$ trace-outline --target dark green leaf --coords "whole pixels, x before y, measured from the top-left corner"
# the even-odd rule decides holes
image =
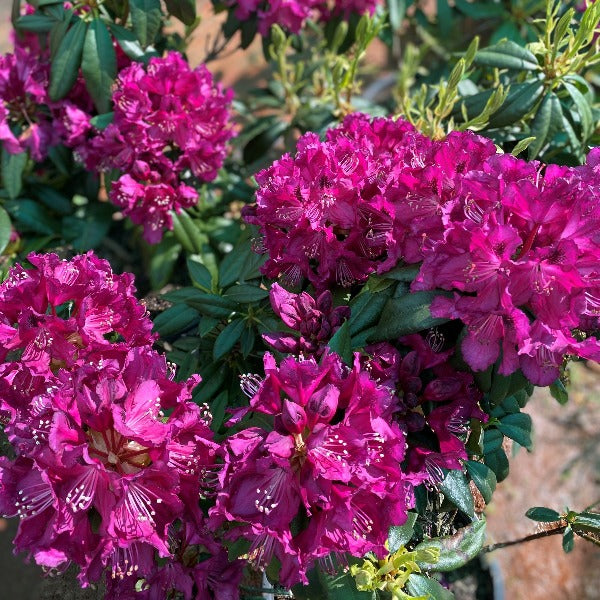
[[[49,33],[52,28],[55,24],[56,20],[46,15],[38,13],[34,13],[36,14],[24,15],[19,18],[16,23],[16,28],[20,30],[28,31],[36,33]]]
[[[44,204],[53,211],[63,215],[72,214],[74,206],[71,200],[55,189],[47,185],[40,184],[32,185],[32,190],[38,200]]]
[[[500,431],[506,436],[512,439],[524,447],[531,451],[533,447],[533,443],[531,438],[532,422],[531,418],[528,414],[521,413],[511,414],[504,417],[497,426]]]
[[[11,199],[17,198],[21,192],[22,188],[22,177],[28,158],[27,152],[15,154],[11,154],[4,148],[2,148],[2,178],[3,186]]]
[[[269,296],[269,292],[266,290],[254,285],[248,284],[239,284],[231,287],[224,292],[223,296],[240,303],[250,303],[259,301]]]
[[[574,535],[573,531],[571,527],[567,527],[564,532],[562,539],[562,547],[565,553],[570,553],[574,548]]]
[[[81,66],[82,71],[87,88],[99,113],[107,113],[110,109],[112,91],[111,88],[117,73],[117,60],[111,36],[104,22],[96,17],[90,24],[85,38]]]
[[[342,573],[334,575],[329,575],[318,569],[319,578],[326,591],[326,600],[372,600],[376,597],[374,593],[368,592],[359,592],[356,588],[356,584],[353,577],[348,573]]]
[[[196,309],[204,315],[212,317],[227,317],[238,308],[238,304],[224,297],[213,294],[205,294],[198,290],[197,289],[198,294],[193,296],[194,297],[185,300],[186,303]]]
[[[126,55],[133,60],[142,60],[146,55],[142,47],[134,34],[130,31],[119,25],[110,22],[109,26],[118,44]]]
[[[449,470],[444,480],[440,485],[440,489],[449,500],[458,508],[468,516],[474,517],[474,503],[467,479],[461,470]]]
[[[199,316],[197,311],[185,305],[179,304],[168,308],[157,316],[154,320],[154,329],[163,337],[170,337],[184,332],[197,322]]]
[[[152,246],[152,254],[150,261],[149,278],[153,289],[160,289],[168,283],[173,273],[174,267],[182,250],[181,245],[176,241],[172,235],[165,235],[159,244]]]
[[[73,17],[73,10],[69,10],[64,12],[63,19],[62,19],[55,23],[50,32],[49,40],[51,59],[55,58],[61,43],[63,41]]]
[[[539,99],[544,90],[544,86],[542,80],[535,80],[535,81],[511,86],[508,94],[503,104],[500,109],[491,115],[489,121],[490,127],[502,127],[516,123],[531,110]]]
[[[531,160],[537,157],[540,152],[552,139],[556,133],[561,128],[563,115],[559,99],[553,92],[548,92],[544,97],[531,125],[531,133],[536,139],[528,146],[529,159]]]
[[[60,100],[66,96],[73,86],[77,78],[82,56],[84,43],[86,36],[88,25],[83,19],[78,18],[68,31],[58,46],[55,57],[52,61],[50,75],[50,83],[48,91],[50,99],[54,101]]]
[[[492,469],[496,476],[497,481],[500,482],[504,480],[508,476],[509,470],[509,464],[507,456],[503,449],[501,448],[496,450],[484,453],[484,463]]]
[[[525,514],[525,516],[532,520],[540,522],[555,522],[560,520],[560,514],[556,511],[552,509],[545,507],[531,507]]]
[[[585,140],[587,140],[591,135],[594,129],[594,121],[591,107],[585,96],[580,92],[578,88],[570,83],[564,81],[562,82],[574,103],[580,117],[582,133]]]
[[[223,390],[210,404],[210,411],[212,416],[211,429],[216,432],[217,432],[223,423],[228,405],[228,392]]]
[[[487,466],[479,462],[468,460],[465,464],[468,472],[471,478],[481,493],[486,503],[490,502],[497,483],[496,477],[493,471]]]
[[[59,225],[56,221],[41,204],[30,199],[19,199],[10,201],[5,203],[5,208],[12,217],[15,224],[15,228],[19,231],[27,230],[46,235],[56,235],[60,229]]]
[[[574,532],[581,531],[596,533],[600,533],[600,513],[582,512],[576,516],[572,524]]]
[[[493,46],[479,50],[475,56],[474,63],[478,65],[503,69],[510,69],[522,71],[533,71],[539,69],[538,61],[532,52],[510,40],[505,40]]]
[[[504,376],[494,370],[489,395],[490,403],[494,406],[501,403],[505,398],[509,389],[511,380],[511,376]]]
[[[407,512],[407,519],[404,525],[390,527],[388,535],[388,548],[391,555],[409,542],[413,535],[414,527],[417,517],[417,512]]]
[[[213,350],[213,356],[216,361],[229,352],[239,340],[245,327],[245,321],[241,319],[235,319],[224,328],[217,337]]]
[[[428,600],[454,600],[454,595],[437,581],[429,577],[420,574],[412,573],[407,582],[407,589],[410,594],[414,596],[424,596],[428,598]]]
[[[418,273],[420,269],[420,265],[402,265],[384,273],[383,276],[386,278],[390,278],[399,281],[410,283],[414,280]]]
[[[10,237],[12,232],[12,227],[10,218],[8,214],[4,209],[5,208],[0,207],[0,254],[4,251],[10,241]]]
[[[256,335],[253,329],[249,328],[245,328],[241,335],[240,342],[240,349],[244,358],[246,358],[251,352],[253,350],[256,338]]]
[[[93,203],[86,207],[83,215],[79,216],[68,216],[63,219],[63,236],[71,243],[75,250],[80,251],[85,251],[93,248],[100,244],[110,228],[112,221],[113,207],[108,203]]]
[[[248,164],[252,163],[264,157],[268,152],[276,141],[289,127],[289,123],[279,120],[274,120],[268,128],[249,141],[244,148],[243,155],[244,161]]]
[[[180,20],[186,25],[192,25],[196,18],[196,0],[164,0],[169,13]]]
[[[215,318],[206,316],[202,316],[198,329],[198,332],[201,337],[204,337],[216,328],[216,326],[220,323],[220,319]]]
[[[352,365],[353,356],[352,353],[351,341],[348,321],[345,321],[329,341],[328,345],[331,350],[339,355],[347,365]]]
[[[561,380],[558,379],[548,387],[553,398],[555,398],[561,405],[565,405],[569,399],[568,392]]]
[[[380,293],[372,293],[364,289],[359,295],[352,299],[350,303],[351,314],[349,320],[350,334],[353,336],[367,328],[377,323],[389,296],[385,291]]]
[[[460,529],[454,535],[430,539],[421,543],[416,547],[415,551],[435,549],[439,550],[439,560],[434,563],[418,562],[421,569],[443,572],[453,571],[463,566],[478,555],[484,545],[486,534],[486,521],[482,519],[475,521],[469,525]]]
[[[187,257],[187,266],[190,277],[193,283],[208,292],[212,291],[212,275],[205,265],[195,258],[195,256]]]
[[[153,43],[159,30],[161,24],[162,14],[160,0],[129,0],[129,4],[133,30],[142,47],[146,48]]]
[[[439,293],[428,291],[420,291],[397,298],[389,299],[384,307],[373,341],[396,339],[401,336],[422,331],[449,321],[445,319],[432,317],[430,311],[431,302]]]
[[[455,0],[456,7],[464,14],[474,19],[484,19],[505,16],[506,12],[503,5],[499,3],[481,2],[466,0]]]

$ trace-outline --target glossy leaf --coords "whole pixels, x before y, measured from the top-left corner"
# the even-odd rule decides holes
[[[556,511],[552,509],[545,507],[533,507],[526,511],[525,516],[532,520],[539,522],[555,522],[560,520],[560,514]]]
[[[414,573],[412,573],[409,578],[406,586],[409,593],[414,596],[424,596],[428,598],[428,600],[454,600],[454,594],[445,588],[436,580],[426,576]]]
[[[374,336],[374,341],[388,340],[425,330],[444,323],[449,319],[436,318],[431,316],[430,307],[431,303],[438,293],[427,291],[420,291],[408,294],[400,298],[389,299],[384,308]]]
[[[109,26],[112,33],[120,47],[127,56],[133,60],[141,60],[145,55],[144,49],[143,49],[135,35],[130,31],[121,26],[114,23],[110,23]]]
[[[421,569],[448,572],[460,568],[478,555],[484,544],[486,536],[486,521],[482,519],[474,522],[467,526],[460,529],[453,535],[427,540],[417,545],[414,551],[439,550],[439,559],[434,563],[418,562]]]
[[[532,52],[510,40],[505,40],[493,46],[479,50],[475,56],[474,63],[481,66],[503,69],[509,69],[521,71],[532,71],[539,70],[538,62],[535,56]]]
[[[565,553],[570,553],[574,548],[574,544],[575,542],[574,537],[574,533],[571,527],[567,527],[563,533],[562,542],[562,547]]]
[[[111,88],[117,73],[117,61],[112,38],[104,22],[97,17],[90,23],[84,42],[81,68],[87,88],[99,113],[107,113],[110,109],[112,91]]]
[[[444,480],[440,485],[440,489],[449,500],[458,508],[468,516],[474,517],[474,503],[467,479],[463,473],[459,470],[449,470]]]
[[[385,291],[380,293],[374,293],[364,290],[358,295],[354,297],[350,303],[351,314],[349,321],[350,334],[353,336],[367,328],[377,323],[389,296]]]
[[[497,483],[496,475],[494,473],[487,465],[479,462],[469,460],[464,463],[471,478],[481,493],[486,503],[490,502]]]
[[[266,290],[254,285],[246,284],[241,284],[237,285],[234,285],[224,292],[223,296],[240,303],[250,303],[262,300],[269,296],[269,292]]]
[[[154,329],[163,337],[168,337],[180,334],[190,328],[198,319],[198,311],[182,304],[169,307],[158,315],[154,320]]]
[[[144,49],[153,44],[161,24],[162,14],[160,0],[129,0],[129,4],[133,30],[136,37]]]
[[[533,444],[531,436],[532,425],[532,421],[530,416],[524,413],[518,413],[516,414],[510,414],[502,418],[500,422],[497,426],[500,431],[507,437],[512,439],[524,447],[531,451],[533,448]]]
[[[212,291],[212,276],[207,267],[203,264],[194,256],[189,256],[186,261],[188,272],[193,283],[208,292]]]
[[[408,512],[406,521],[402,526],[391,526],[388,535],[388,547],[390,554],[394,553],[410,541],[414,532],[414,527],[417,517],[417,512]]]
[[[569,399],[568,392],[561,380],[558,379],[548,387],[552,396],[552,397],[556,399],[561,405],[565,405]]]
[[[51,100],[56,101],[65,97],[72,88],[77,78],[82,56],[88,25],[83,19],[78,18],[75,23],[68,31],[58,46],[55,57],[52,61],[50,73],[50,82],[48,92]]]
[[[584,95],[579,90],[577,87],[570,83],[563,81],[563,84],[570,96],[580,117],[582,132],[584,139],[588,139],[592,133],[594,128],[594,121],[591,107]]]
[[[238,307],[237,303],[218,295],[212,294],[205,294],[198,290],[197,291],[198,293],[191,298],[185,300],[186,303],[196,309],[204,315],[217,318],[222,317],[228,317]]]
[[[542,149],[551,141],[554,136],[561,128],[563,115],[559,99],[553,92],[548,92],[544,97],[531,124],[531,134],[536,138],[529,146],[528,151],[529,159],[531,160],[537,157]]]
[[[16,23],[16,28],[20,30],[28,31],[36,33],[49,33],[57,21],[50,16],[39,13],[20,16]]]
[[[543,81],[538,80],[526,83],[513,85],[510,89],[505,101],[500,108],[500,109],[491,115],[489,121],[490,127],[502,127],[516,123],[522,118],[535,106],[544,90]]]
[[[572,524],[574,531],[583,531],[595,533],[600,533],[600,513],[582,512],[576,516]]]
[[[224,328],[217,337],[213,350],[213,356],[215,360],[217,360],[229,352],[239,340],[245,327],[245,321],[241,319],[235,319]]]

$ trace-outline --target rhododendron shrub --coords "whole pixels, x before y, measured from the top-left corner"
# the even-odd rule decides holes
[[[172,229],[171,211],[179,212],[196,204],[199,196],[193,182],[205,182],[214,180],[227,154],[227,142],[234,134],[229,107],[232,97],[232,91],[223,92],[213,81],[212,75],[203,64],[192,70],[179,53],[171,52],[164,58],[152,58],[147,67],[135,62],[120,72],[113,94],[114,114],[112,122],[92,140],[84,156],[87,169],[103,171],[115,168],[122,174],[112,185],[109,197],[134,223],[142,225],[144,238],[151,243],[159,242],[165,229]]]

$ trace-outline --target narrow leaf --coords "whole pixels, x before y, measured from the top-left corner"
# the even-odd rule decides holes
[[[4,209],[5,208],[0,207],[0,253],[4,252],[5,249],[10,241],[12,231],[12,227],[10,218],[8,214]]]
[[[81,68],[87,88],[99,113],[108,113],[110,109],[111,97],[111,88],[117,73],[117,60],[111,36],[106,26],[102,20],[96,18],[90,23],[85,39]]]
[[[49,96],[51,100],[56,101],[65,97],[71,89],[76,81],[81,61],[88,24],[81,19],[77,19],[74,25],[69,29],[59,45],[57,50],[56,55],[52,61],[50,75]]]
[[[348,321],[345,321],[330,340],[328,345],[330,349],[341,357],[347,365],[352,365],[352,351],[350,334]]]
[[[22,177],[28,158],[27,152],[15,154],[10,154],[4,147],[2,150],[2,180],[3,186],[11,199],[17,198],[21,192],[22,188]]]
[[[216,361],[230,351],[240,338],[245,326],[245,322],[241,319],[235,319],[224,328],[216,339],[213,351],[213,356]]]
[[[560,514],[556,511],[552,509],[545,507],[533,507],[526,511],[525,516],[532,520],[540,522],[555,522],[560,520]]]
[[[475,55],[474,63],[479,65],[502,69],[503,68],[524,71],[533,71],[539,69],[538,61],[532,52],[510,40],[505,40],[493,46],[481,50]]]
[[[129,4],[132,22],[133,30],[142,47],[146,48],[153,43],[159,30],[161,24],[162,14],[160,0],[129,0]]]

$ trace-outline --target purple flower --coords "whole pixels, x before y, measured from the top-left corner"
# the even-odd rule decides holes
[[[178,52],[170,52],[165,58],[152,58],[148,65],[133,63],[120,72],[113,95],[114,109],[114,121],[93,139],[83,153],[86,166],[92,170],[118,169],[123,174],[111,189],[110,198],[134,223],[144,225],[144,239],[151,243],[158,243],[165,229],[172,229],[171,211],[179,212],[196,204],[198,196],[192,184],[196,181],[201,183],[214,180],[227,154],[227,142],[235,134],[230,113],[231,91],[223,92],[204,64],[192,70]]]

